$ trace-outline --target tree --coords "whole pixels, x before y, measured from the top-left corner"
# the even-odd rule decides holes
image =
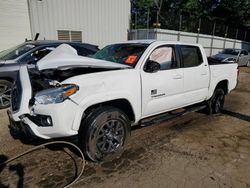
[[[164,28],[172,27],[172,25],[178,25],[179,18],[178,20],[179,15],[184,15],[188,16],[187,22],[190,22],[189,26],[194,24],[192,20],[196,21],[201,17],[209,20],[218,22],[222,24],[233,26],[247,29],[246,28],[250,29],[250,0],[131,0],[132,6],[132,11],[133,23],[137,21],[137,27],[141,28],[146,26],[148,12],[149,10],[150,22],[150,26],[152,27],[154,22],[157,22],[158,17],[161,23]],[[135,18],[137,15],[137,20]]]
[[[218,20],[225,23],[225,24],[237,27],[244,27],[250,29],[249,20],[250,22],[250,1],[248,0],[222,0],[217,8],[214,10],[212,15]]]
[[[152,18],[153,10],[152,10],[154,7],[154,0],[131,0],[131,3],[132,7],[131,11],[132,27],[135,28],[146,28],[148,19],[149,18],[147,17]]]

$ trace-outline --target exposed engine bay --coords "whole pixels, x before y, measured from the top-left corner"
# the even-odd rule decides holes
[[[51,69],[39,71],[35,69],[29,70],[29,74],[31,82],[32,87],[33,95],[40,91],[44,90],[45,89],[53,88],[61,86],[60,82],[61,82],[71,77],[77,76],[79,75],[93,73],[98,72],[116,70],[120,68],[108,68],[110,69],[104,68],[99,68],[79,67],[66,67],[68,68]]]

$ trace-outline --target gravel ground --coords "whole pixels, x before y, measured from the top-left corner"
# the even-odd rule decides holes
[[[110,187],[137,187],[192,187],[221,187],[250,188],[250,182],[250,96],[250,68],[241,68],[240,78],[240,82],[236,90],[226,97],[225,109],[225,113],[210,116],[200,113],[193,113],[161,124],[134,130],[132,134],[127,148],[121,157],[113,161],[99,164],[87,161],[84,173],[80,179],[73,187],[103,188]],[[58,146],[41,149],[10,164],[0,168],[0,187],[62,187],[74,179],[79,166],[81,162],[79,156],[67,149],[62,151]],[[25,140],[13,139],[9,133],[6,109],[0,112],[0,161],[3,161],[16,155],[42,142],[39,141],[29,142]]]

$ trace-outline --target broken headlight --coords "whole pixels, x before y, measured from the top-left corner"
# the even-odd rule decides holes
[[[78,86],[74,84],[64,84],[59,87],[47,89],[39,92],[35,95],[35,101],[40,104],[51,104],[60,103],[62,102],[69,97],[74,94],[79,90],[79,86]]]

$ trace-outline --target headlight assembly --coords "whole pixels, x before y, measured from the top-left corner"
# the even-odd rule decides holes
[[[59,87],[48,89],[38,92],[35,96],[35,101],[40,104],[54,104],[63,102],[66,99],[70,96],[74,94],[79,90],[79,86],[78,86],[74,84],[64,84]]]

